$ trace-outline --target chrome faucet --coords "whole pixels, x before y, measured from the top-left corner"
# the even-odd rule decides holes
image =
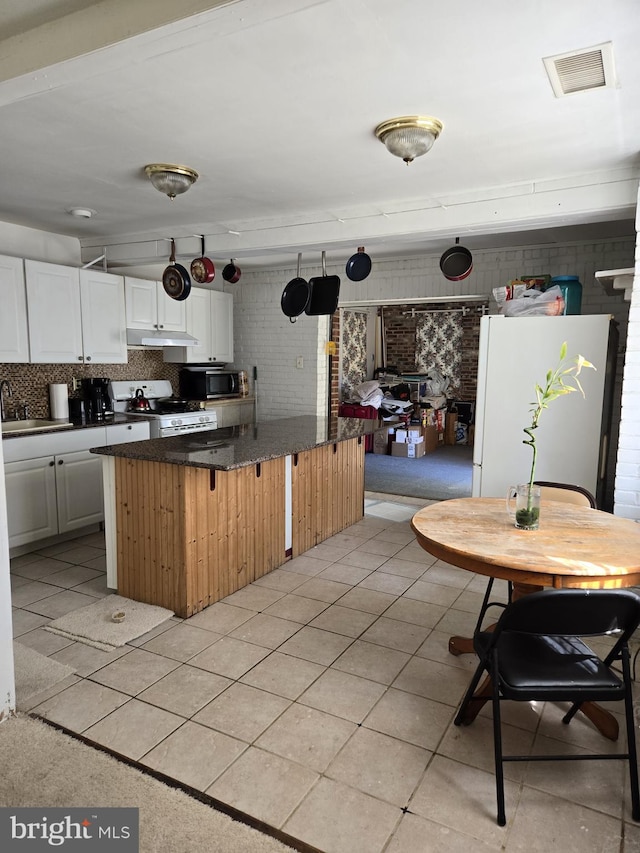
[[[7,397],[12,397],[12,391],[11,384],[8,379],[0,380],[0,414],[3,422],[6,418],[5,403],[3,392],[5,389]]]

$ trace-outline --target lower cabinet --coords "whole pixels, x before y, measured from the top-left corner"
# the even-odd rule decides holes
[[[102,462],[100,457],[84,450],[60,455],[9,463],[5,464],[5,476],[9,538],[9,547],[13,547],[71,531],[103,521]]]
[[[102,468],[102,457],[91,452],[88,448],[149,438],[149,422],[141,421],[129,424],[110,425],[89,430],[68,430],[63,433],[8,439],[5,448],[5,478],[9,543],[12,548],[74,531],[103,521],[104,515]]]

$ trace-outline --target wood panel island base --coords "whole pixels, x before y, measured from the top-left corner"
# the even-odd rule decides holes
[[[105,514],[108,584],[124,597],[169,608],[185,619],[259,578],[364,517],[364,435],[372,430],[372,422],[340,418],[330,420],[301,417],[290,419],[95,449],[104,456]]]

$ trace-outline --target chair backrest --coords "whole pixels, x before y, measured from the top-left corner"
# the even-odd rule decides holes
[[[628,589],[604,590],[571,589],[561,590],[549,589],[523,596],[509,604],[498,621],[494,633],[498,635],[505,631],[557,636],[594,636],[617,632],[623,632],[615,639],[628,638],[640,623],[640,596]]]
[[[534,484],[540,486],[542,499],[571,503],[576,505],[585,506],[596,508],[596,502],[592,494],[586,489],[580,486],[549,481],[535,481]]]

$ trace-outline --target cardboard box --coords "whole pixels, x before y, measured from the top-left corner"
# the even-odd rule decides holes
[[[422,439],[418,442],[409,443],[405,442],[393,442],[391,445],[391,455],[393,456],[407,458],[419,458],[425,455],[425,443]]]
[[[384,426],[377,430],[376,431],[373,436],[373,454],[383,454],[388,455],[390,452],[390,445],[392,441],[395,429],[395,426]]]
[[[423,437],[424,437],[425,452],[430,453],[437,449],[441,442],[442,433],[438,433],[437,426],[426,426],[422,428]]]
[[[408,433],[406,429],[395,429],[395,436],[394,440],[398,443],[406,443]]]

